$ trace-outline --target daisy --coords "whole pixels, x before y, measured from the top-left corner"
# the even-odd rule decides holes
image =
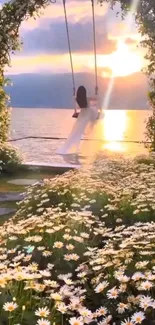
[[[62,300],[62,296],[58,293],[52,293],[50,296],[51,298],[57,301],[61,301]]]
[[[59,285],[56,281],[48,280],[44,280],[44,283],[48,286],[52,287],[53,288],[58,288],[59,286]]]
[[[66,245],[67,250],[72,250],[76,247],[74,245],[70,244],[68,245]]]
[[[67,306],[63,303],[59,303],[57,309],[57,310],[63,314],[66,313],[67,309]]]
[[[110,321],[112,320],[112,316],[110,314],[109,316],[105,318],[100,322],[99,321],[98,325],[109,325]]]
[[[85,272],[81,272],[77,274],[77,277],[82,278],[84,278],[85,277],[87,273]]]
[[[137,272],[133,274],[132,279],[132,280],[137,281],[138,281],[143,278],[144,278],[144,277],[143,273],[139,272]]]
[[[142,296],[140,299],[140,307],[145,310],[149,307],[151,307],[153,302],[153,299],[151,297],[147,296]]]
[[[127,286],[125,283],[121,283],[120,287],[119,288],[119,292],[126,292]]]
[[[129,281],[131,279],[125,275],[119,275],[121,276],[117,276],[117,278],[120,282],[125,283]]]
[[[65,278],[64,281],[67,285],[72,285],[73,283],[74,282],[70,279]]]
[[[70,319],[69,322],[71,325],[83,325],[83,323],[81,319],[82,318],[76,318],[74,317]]]
[[[96,313],[98,317],[103,316],[105,316],[106,315],[108,311],[107,308],[103,307],[100,307],[96,312]]]
[[[42,308],[39,308],[35,313],[36,316],[41,317],[45,317],[45,318],[49,316],[50,312],[48,308],[46,307]]]
[[[122,314],[127,308],[128,310],[128,305],[123,303],[119,303],[118,308],[117,309],[118,313]]]
[[[37,325],[50,325],[51,324],[48,320],[44,320],[43,317],[41,320],[40,318],[37,322]]]
[[[5,303],[3,306],[3,309],[6,311],[11,312],[15,310],[18,306],[16,303],[12,302],[7,302],[9,303]]]
[[[68,234],[64,234],[63,237],[65,239],[69,241],[72,237]]]
[[[51,270],[54,268],[54,265],[50,263],[48,263],[47,266],[48,269]]]
[[[89,238],[89,234],[85,233],[81,233],[81,235],[80,233],[81,237],[86,238],[86,239]]]
[[[64,256],[64,260],[69,261],[73,260],[76,261],[80,258],[79,257],[77,254],[65,254]]]
[[[34,272],[38,270],[38,264],[34,262],[31,264],[30,264],[28,268],[33,271],[34,271]]]
[[[150,290],[153,286],[153,284],[149,281],[145,281],[140,284],[140,288],[137,289],[144,290]]]
[[[135,323],[131,320],[129,318],[123,322],[121,322],[121,325],[135,325]]]
[[[93,314],[92,313],[89,309],[82,307],[84,308],[80,308],[79,311],[80,315],[84,317],[89,317]]]
[[[80,304],[80,299],[78,297],[74,297],[70,299],[70,305],[69,306],[71,310],[75,310],[79,308]]]
[[[142,312],[138,312],[134,313],[134,314],[131,319],[134,323],[139,324],[143,323],[142,322],[145,318],[145,314]]]
[[[52,255],[52,252],[51,252],[47,250],[46,249],[43,253],[43,254],[44,257],[48,257]]]
[[[138,269],[142,269],[146,267],[149,262],[148,261],[144,261],[142,262],[137,262],[135,265],[136,268]]]
[[[50,271],[48,270],[41,270],[43,271],[39,271],[42,276],[45,277],[50,277],[51,275]]]
[[[0,276],[0,287],[5,288],[6,284],[6,279],[5,281],[4,277]]]
[[[117,290],[115,286],[113,289],[112,287],[112,289],[108,291],[107,295],[109,299],[116,299],[118,296],[118,288]]]
[[[58,241],[54,243],[53,248],[59,248],[59,249],[63,247],[64,245],[62,242]]]
[[[108,282],[106,281],[104,281],[98,285],[95,289],[96,294],[97,293],[101,292],[108,286]]]

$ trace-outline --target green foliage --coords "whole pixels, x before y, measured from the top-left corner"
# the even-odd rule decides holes
[[[146,147],[151,151],[155,152],[155,80],[153,79],[151,79],[150,86],[150,90],[148,94],[149,101],[153,111],[151,117],[150,115],[146,122],[146,130],[145,134],[146,142]]]
[[[21,158],[18,153],[17,149],[4,143],[0,143],[0,174],[12,173],[18,170],[19,166],[21,163]]]
[[[153,117],[151,118],[155,118],[155,111],[154,113],[155,107],[155,79],[151,78],[150,85],[150,90],[148,94],[148,96],[151,108],[153,109]]]
[[[0,140],[1,142],[5,142],[7,140],[7,136],[9,124],[10,114],[9,115],[8,101],[9,99],[5,92],[4,88],[7,82],[8,82],[0,73]]]
[[[150,149],[148,150],[155,152],[155,110],[154,108],[153,113],[148,119],[146,123],[146,130],[145,135],[147,143],[146,142],[146,147]]]

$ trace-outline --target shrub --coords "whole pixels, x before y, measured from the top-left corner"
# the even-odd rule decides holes
[[[16,171],[19,167],[19,164],[20,166],[22,160],[17,151],[17,149],[4,143],[0,143],[0,173],[12,173]]]
[[[153,113],[148,119],[146,122],[146,133],[145,131],[146,145],[145,143],[146,149],[147,147],[150,151],[155,152],[155,108],[153,108]]]
[[[7,139],[8,135],[8,131],[10,120],[10,115],[8,107],[8,102],[9,98],[7,94],[5,92],[4,87],[8,84],[8,80],[4,78],[3,73],[2,75],[0,70],[0,142],[5,142]]]

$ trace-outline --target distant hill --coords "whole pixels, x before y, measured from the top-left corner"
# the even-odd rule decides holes
[[[11,104],[13,107],[40,108],[73,108],[72,87],[71,74],[58,74],[54,75],[44,74],[20,74],[8,76],[13,82],[13,86],[7,87],[7,91],[11,98]],[[110,99],[109,108],[112,109],[144,109],[148,108],[147,99],[147,78],[141,73],[136,73],[126,77],[119,77],[115,78],[114,85]],[[76,81],[76,85],[79,86],[80,84],[85,85],[91,95],[94,93],[94,75],[86,73],[79,73],[75,75]],[[107,90],[109,83],[109,79],[100,77],[99,80],[100,97],[104,99],[104,96]]]

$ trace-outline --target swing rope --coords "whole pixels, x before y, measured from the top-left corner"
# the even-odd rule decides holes
[[[66,0],[63,0],[64,12],[65,16],[65,20],[67,35],[68,44],[70,60],[71,70],[72,74],[73,90],[73,96],[75,96],[76,88],[75,83],[74,72],[72,56],[71,46],[70,41],[69,32],[67,16],[66,5]],[[94,52],[95,70],[95,95],[99,94],[98,93],[98,83],[97,66],[97,61],[96,44],[96,38],[95,21],[95,13],[94,4],[94,0],[91,0],[92,4],[92,8],[93,26],[93,34],[94,48]]]
[[[95,22],[95,15],[94,4],[94,0],[90,0],[92,1],[92,9],[93,25],[93,31],[94,47],[94,52],[95,68],[95,95],[99,94],[98,93],[98,82],[97,67],[97,62],[96,47],[96,37]]]
[[[63,0],[64,11],[65,17],[66,28],[67,34],[68,45],[69,49],[70,61],[72,74],[73,90],[73,96],[75,96],[76,91],[75,82],[74,73],[73,64],[72,55],[70,42],[69,31],[67,19],[66,4],[66,0]]]

